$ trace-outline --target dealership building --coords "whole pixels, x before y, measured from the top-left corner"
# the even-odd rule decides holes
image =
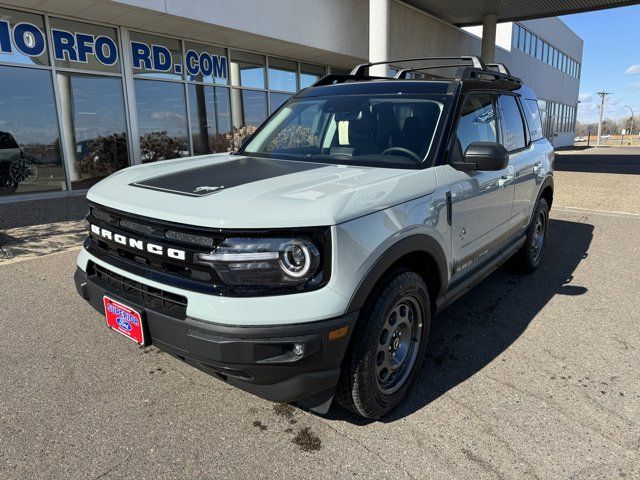
[[[448,2],[421,0],[403,2],[392,0],[247,0],[0,0],[0,203],[85,193],[92,184],[124,166],[233,149],[242,138],[292,95],[330,73],[346,73],[356,64],[372,60],[434,56],[481,55],[486,62],[501,62],[537,91],[544,120],[545,134],[556,147],[572,144],[578,98],[583,41],[554,15],[626,3],[601,1],[529,2]],[[392,65],[374,73],[383,74],[405,65]],[[497,5],[488,12],[485,4]]]

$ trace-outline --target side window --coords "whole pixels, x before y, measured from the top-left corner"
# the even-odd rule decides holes
[[[491,94],[468,94],[464,99],[456,134],[456,142],[454,153],[456,159],[461,160],[463,154],[471,143],[480,141],[485,142],[497,142],[498,138],[497,131],[494,98]]]
[[[515,97],[510,95],[501,95],[499,98],[499,105],[501,112],[503,127],[503,137],[501,142],[509,152],[526,147],[526,140],[522,116]]]
[[[537,101],[531,99],[527,99],[522,102],[524,109],[525,115],[527,122],[532,142],[543,138],[543,130],[542,123]]]

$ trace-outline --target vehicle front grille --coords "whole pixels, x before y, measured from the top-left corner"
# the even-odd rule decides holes
[[[148,309],[157,312],[182,320],[186,318],[187,301],[186,297],[155,288],[127,278],[103,267],[93,262],[89,262],[87,269],[88,278],[95,283],[101,286],[106,290],[124,299]]]
[[[125,262],[124,269],[135,273],[136,269],[125,265],[152,270],[177,279],[187,280],[197,291],[206,291],[221,282],[214,270],[207,266],[193,263],[195,253],[210,253],[224,238],[214,231],[205,231],[134,216],[123,212],[108,210],[92,206],[87,217],[88,224],[109,230],[113,235],[119,234],[125,237],[159,245],[165,249],[174,248],[185,252],[185,259],[172,258],[165,255],[158,255],[123,244],[89,231],[91,246],[101,252]]]

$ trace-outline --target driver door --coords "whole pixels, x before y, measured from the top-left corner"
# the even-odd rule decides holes
[[[448,165],[444,168],[447,174],[451,190],[452,281],[463,276],[499,250],[507,240],[509,224],[514,201],[513,169],[510,165],[500,171],[459,171]],[[451,158],[456,161],[463,161],[464,151],[472,142],[499,142],[499,134],[496,96],[491,93],[470,92],[464,99],[456,132],[454,150]]]

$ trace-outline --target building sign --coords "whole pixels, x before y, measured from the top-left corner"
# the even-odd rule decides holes
[[[201,75],[204,77],[227,78],[228,73],[227,58],[206,52],[198,52],[194,50],[188,50],[185,54],[185,62],[183,66],[181,63],[174,63],[172,58],[171,51],[163,45],[149,44],[132,40],[131,45],[131,49],[133,68],[143,70],[148,70],[160,72],[174,73],[180,75],[185,71],[189,75],[193,77],[197,77]]]
[[[27,56],[33,57],[37,57],[43,54],[46,49],[46,44],[44,32],[38,26],[25,22],[17,23],[12,29],[9,22],[0,19],[0,53],[13,54],[15,50]]]
[[[228,78],[228,62],[226,57],[209,53],[205,51],[186,50],[184,64],[174,62],[170,50],[165,46],[136,41],[130,43],[133,69],[172,73],[181,75],[185,72],[192,77]],[[112,66],[118,63],[119,54],[116,42],[108,36],[66,31],[62,29],[51,28],[51,34],[54,58],[58,61],[87,64],[92,56],[103,66]],[[0,20],[0,53],[11,54],[15,51],[30,57],[38,57],[45,53],[47,44],[44,32],[36,25],[25,22],[17,23],[12,27],[6,20]]]
[[[102,65],[111,66],[116,64],[118,60],[118,49],[114,40],[104,35],[98,36],[82,33],[74,33],[57,29],[51,29],[54,56],[55,60],[82,63],[89,63],[88,56],[94,56]]]

